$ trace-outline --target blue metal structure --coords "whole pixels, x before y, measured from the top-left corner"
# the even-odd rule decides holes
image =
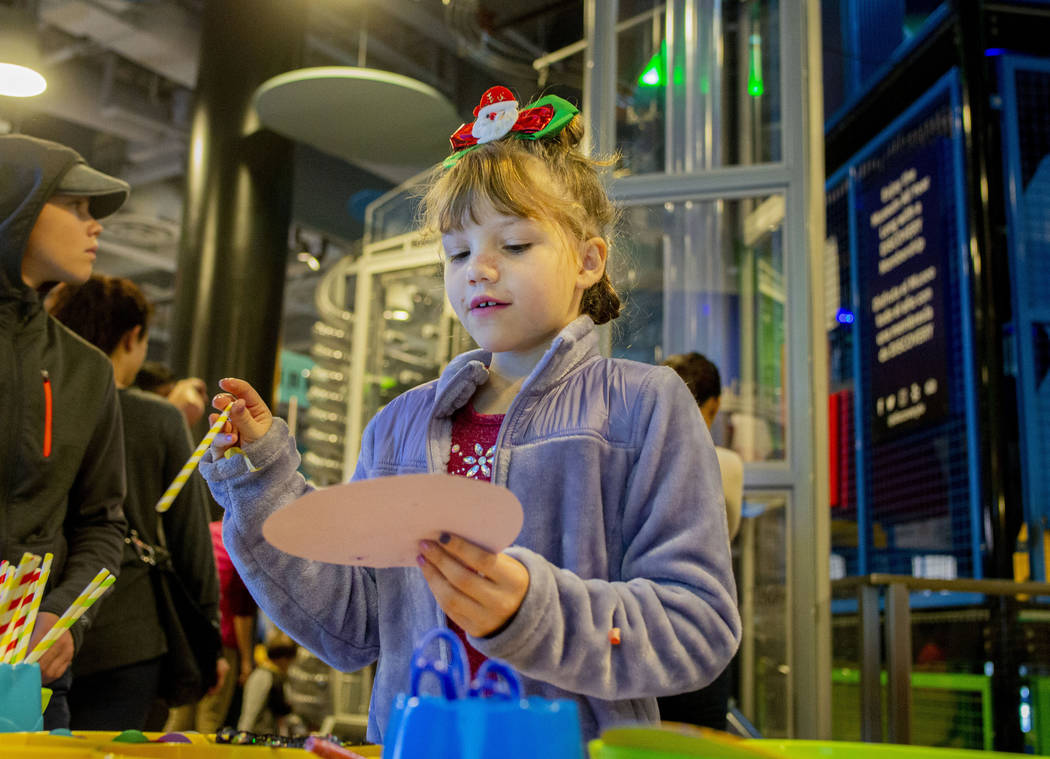
[[[1024,511],[1033,579],[1046,580],[1046,560],[1043,536],[1047,530],[1050,511],[1050,382],[1046,377],[1050,356],[1050,166],[1050,59],[1006,54],[999,58],[1004,174],[1007,208],[1007,238],[1010,266],[1013,319],[1009,335],[1015,359],[1018,417],[1021,421],[1019,443]]]

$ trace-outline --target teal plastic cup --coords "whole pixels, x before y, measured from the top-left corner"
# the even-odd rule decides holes
[[[16,732],[39,731],[43,729],[42,710],[42,689],[39,663],[22,663],[16,664],[0,663],[0,732]]]

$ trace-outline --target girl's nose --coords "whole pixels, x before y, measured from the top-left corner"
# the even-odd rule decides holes
[[[100,222],[92,217],[89,224],[88,228],[88,232],[89,236],[98,237],[101,233],[103,231],[103,227]]]
[[[492,282],[497,280],[499,276],[497,267],[495,264],[495,257],[487,251],[484,250],[471,257],[467,272],[470,283],[475,283],[481,281],[485,281]]]

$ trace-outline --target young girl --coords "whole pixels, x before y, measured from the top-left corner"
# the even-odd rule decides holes
[[[377,414],[365,430],[354,479],[423,472],[445,472],[486,479],[510,489],[522,503],[525,523],[515,545],[495,555],[453,535],[421,542],[417,568],[369,569],[306,561],[283,553],[265,543],[260,530],[265,517],[311,489],[296,472],[298,457],[284,421],[273,418],[255,391],[243,380],[223,379],[215,408],[232,404],[230,422],[200,465],[225,513],[224,538],[236,565],[261,606],[279,627],[340,670],[354,671],[378,658],[368,737],[382,743],[394,694],[408,690],[412,648],[433,626],[450,625],[470,644],[472,664],[485,657],[502,658],[521,674],[526,694],[576,700],[586,739],[613,724],[657,721],[656,696],[695,689],[716,678],[736,650],[740,631],[718,466],[713,446],[687,388],[671,369],[601,357],[595,325],[615,317],[621,305],[605,271],[613,209],[592,163],[576,149],[583,129],[572,105],[549,95],[519,113],[505,88],[492,88],[475,111],[479,121],[453,134],[454,153],[424,199],[426,221],[443,235],[446,292],[460,320],[481,348],[454,358],[439,378],[402,394]],[[256,471],[240,456],[222,456],[234,444],[240,445]]]

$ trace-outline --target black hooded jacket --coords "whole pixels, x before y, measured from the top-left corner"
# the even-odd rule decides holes
[[[20,136],[0,136],[0,557],[17,563],[23,552],[55,554],[47,590],[39,611],[61,614],[102,567],[119,572],[126,524],[122,509],[125,492],[123,433],[112,365],[103,353],[71,332],[44,312],[40,295],[21,280],[21,262],[31,229],[62,176],[82,158],[74,151],[51,142]],[[96,604],[71,629],[76,650],[100,604]]]

